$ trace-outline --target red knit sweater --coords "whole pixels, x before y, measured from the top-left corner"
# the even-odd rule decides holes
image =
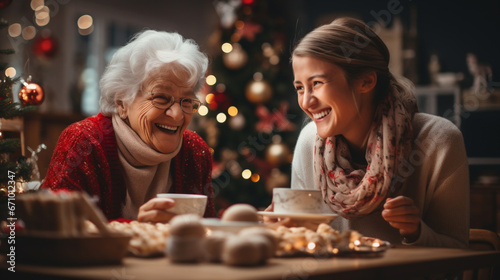
[[[71,125],[63,131],[59,139],[50,163],[47,175],[41,187],[56,190],[84,190],[91,195],[99,198],[99,205],[108,219],[115,219],[122,218],[122,208],[126,195],[126,189],[123,177],[123,169],[118,157],[118,152],[115,134],[113,129],[111,117],[106,117],[99,113],[97,116],[90,117]],[[173,178],[173,184],[170,191],[176,193],[189,193],[204,194],[208,196],[208,200],[205,217],[215,217],[214,198],[214,193],[211,181],[212,157],[208,147],[201,137],[192,131],[186,130],[183,136],[183,142],[180,152],[172,159],[171,168],[171,174]]]

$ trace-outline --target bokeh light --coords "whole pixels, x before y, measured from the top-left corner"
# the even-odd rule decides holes
[[[220,113],[216,116],[216,120],[220,123],[224,123],[227,119],[227,118],[226,114],[222,113]]]
[[[93,18],[89,15],[84,15],[80,16],[77,22],[78,28],[81,29],[86,29],[90,28],[93,24]]]
[[[36,30],[34,26],[28,26],[24,28],[22,32],[22,37],[26,40],[30,40],[34,38],[36,34]]]
[[[224,53],[229,53],[233,50],[233,46],[229,43],[226,43],[222,44],[221,48]]]
[[[208,75],[206,78],[206,83],[211,86],[215,84],[217,79],[216,78],[214,75]]]
[[[259,181],[260,179],[260,175],[256,173],[255,173],[251,175],[251,181],[255,183]]]
[[[227,111],[228,111],[228,114],[232,117],[236,116],[238,113],[238,109],[234,106],[230,106]]]
[[[246,169],[242,171],[242,176],[244,179],[248,179],[252,176],[252,172],[248,169]]]
[[[5,71],[5,76],[12,78],[15,77],[15,76],[17,72],[15,68],[13,67],[8,67]]]
[[[30,6],[33,11],[37,11],[37,10],[45,5],[44,0],[32,0],[30,4]]]
[[[13,37],[17,37],[17,36],[21,35],[22,29],[21,25],[18,23],[13,23],[15,24],[11,24],[8,29],[9,36]]]
[[[201,105],[198,111],[199,115],[204,116],[206,116],[208,114],[209,110],[207,106],[203,105]]]

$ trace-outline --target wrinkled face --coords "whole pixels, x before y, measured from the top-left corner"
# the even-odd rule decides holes
[[[302,57],[294,56],[292,65],[294,74],[294,85],[297,91],[299,105],[306,114],[316,123],[318,135],[323,138],[342,134],[349,139],[349,135],[356,135],[356,123],[358,119],[358,113],[351,89],[347,81],[343,70],[335,64],[323,61],[313,57]]]
[[[118,106],[121,119],[126,119],[131,128],[135,131],[146,144],[157,151],[163,153],[170,153],[176,150],[182,139],[183,133],[189,124],[192,118],[192,114],[184,113],[179,103],[179,98],[196,98],[193,88],[186,84],[187,77],[184,79],[178,78],[169,71],[154,71],[144,82],[138,94],[131,104],[127,105]],[[155,97],[165,93],[172,95],[176,101],[170,108],[163,110],[154,107],[151,101],[153,97],[150,92],[153,92]]]

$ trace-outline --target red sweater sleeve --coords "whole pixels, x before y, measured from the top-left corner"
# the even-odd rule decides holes
[[[91,117],[79,122],[75,123],[66,128],[59,137],[45,178],[41,188],[49,188],[53,190],[83,190],[87,192],[92,196],[103,197],[103,191],[111,182],[110,170],[106,156],[101,144],[103,135],[96,124]],[[101,208],[104,201],[100,200]]]

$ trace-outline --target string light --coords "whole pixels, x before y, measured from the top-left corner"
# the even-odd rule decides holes
[[[21,35],[22,29],[21,25],[18,23],[13,23],[15,24],[11,24],[8,29],[8,32],[11,37],[19,37],[17,36]]]
[[[28,40],[30,40],[34,38],[36,34],[36,30],[34,26],[28,26],[23,29],[22,34],[23,39]]]
[[[220,123],[224,123],[227,119],[227,116],[223,113],[222,112],[220,113],[216,116],[216,120]]]
[[[206,83],[211,86],[215,84],[217,79],[216,78],[214,75],[208,75],[206,78]]]
[[[222,51],[225,53],[229,53],[233,50],[233,46],[229,43],[224,43],[221,47]]]
[[[260,175],[256,173],[255,173],[251,175],[251,181],[255,183],[259,181],[260,179]]]
[[[249,179],[251,177],[252,173],[249,169],[246,169],[242,171],[242,177],[245,179]]]
[[[17,72],[15,68],[11,67],[8,67],[5,71],[5,76],[12,78],[15,77]]]
[[[204,116],[206,116],[208,114],[209,110],[207,106],[203,105],[202,104],[198,110],[199,115]]]
[[[238,109],[234,106],[230,106],[228,109],[228,114],[232,117],[236,116],[238,113]]]
[[[213,93],[208,93],[210,94],[207,94],[205,98],[206,102],[210,104],[211,103],[213,102],[214,98],[215,97]]]

